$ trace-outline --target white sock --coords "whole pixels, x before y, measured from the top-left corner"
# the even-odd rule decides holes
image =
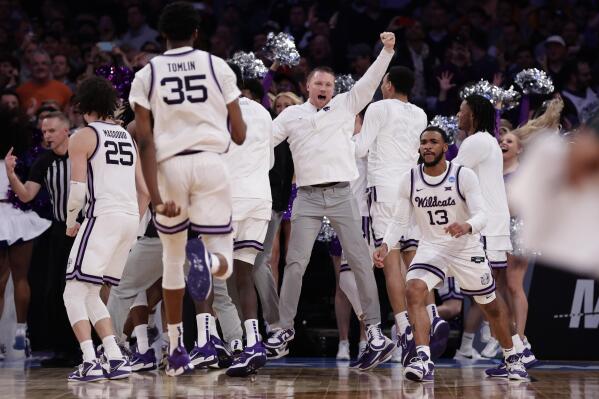
[[[220,337],[216,326],[216,319],[214,316],[210,315],[210,335],[217,337]]]
[[[140,354],[146,353],[149,348],[149,345],[147,329],[148,325],[146,324],[142,324],[134,327],[134,331],[136,335],[137,339],[137,349]]]
[[[522,353],[524,350],[524,345],[519,335],[517,334],[516,334],[512,336],[513,346],[517,353]]]
[[[427,310],[427,312],[432,324],[433,319],[436,317],[438,317],[438,313],[437,308],[435,304],[430,304],[426,306]]]
[[[431,356],[430,351],[430,347],[426,345],[418,345],[416,348],[416,353],[424,352],[427,356],[430,361]]]
[[[211,315],[208,313],[203,313],[196,315],[197,331],[197,343],[198,347],[202,347],[207,344],[209,338],[210,332],[210,321]]]
[[[96,359],[96,354],[94,348],[94,346],[92,340],[87,340],[80,343],[80,347],[83,355],[83,360],[86,362],[91,362]]]
[[[169,345],[169,353],[171,356],[174,351],[182,342],[183,330],[183,326],[182,322],[175,324],[167,324],[168,335]]]
[[[516,347],[511,347],[513,348],[506,349],[502,348],[504,356],[505,359],[507,360],[510,356],[518,354],[515,348]]]
[[[395,315],[395,320],[399,330],[399,334],[405,334],[405,332],[410,323],[409,323],[407,311],[403,311]]]
[[[112,359],[117,359],[123,357],[122,353],[116,342],[115,335],[108,335],[102,339],[103,347],[107,358]]]
[[[461,344],[459,350],[466,355],[471,355],[472,351],[473,343],[475,335],[474,333],[470,333],[464,332],[462,336]]]
[[[17,323],[16,326],[16,330],[15,335],[19,336],[23,336],[26,335],[27,325],[27,323]]]
[[[531,345],[528,340],[526,336],[525,336],[523,340],[522,339],[524,347],[527,348],[531,349]]]
[[[255,345],[260,339],[260,336],[258,326],[258,320],[254,319],[249,319],[244,322],[244,324],[246,335],[246,347],[250,347]]]

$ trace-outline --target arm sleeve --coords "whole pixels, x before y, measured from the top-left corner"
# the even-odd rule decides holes
[[[477,176],[472,170],[462,167],[458,175],[458,185],[461,193],[465,198],[471,217],[466,221],[472,228],[472,234],[478,233],[486,226],[487,220],[485,205]]]
[[[216,77],[221,88],[223,96],[225,100],[226,104],[228,104],[239,98],[241,94],[240,90],[237,86],[236,75],[226,63],[223,59],[211,55],[215,69]]]
[[[135,77],[132,83],[130,92],[129,97],[129,101],[131,109],[135,109],[135,105],[137,104],[144,108],[149,110],[151,109],[149,96],[150,94],[151,76],[152,72],[150,62],[147,65],[135,74]]]
[[[393,217],[391,222],[388,226],[383,239],[383,243],[387,244],[387,247],[390,249],[400,240],[402,236],[405,236],[408,230],[412,208],[410,197],[411,188],[411,170],[402,176],[400,180],[400,185],[398,203],[398,207]]]
[[[364,121],[359,135],[354,136],[356,158],[362,158],[366,156],[370,147],[376,138],[380,128],[380,123],[383,118],[381,118],[381,107],[379,103],[374,103],[366,110]]]
[[[360,78],[348,93],[340,95],[345,96],[345,105],[350,112],[355,115],[359,113],[372,99],[374,94],[380,83],[395,52],[382,49],[379,55],[372,65],[368,69],[364,75]]]
[[[463,142],[459,148],[458,154],[455,159],[455,163],[471,168],[476,167],[481,161],[487,157],[488,153],[488,142],[478,137],[471,136]],[[483,134],[489,134],[487,133],[477,133],[474,135]]]

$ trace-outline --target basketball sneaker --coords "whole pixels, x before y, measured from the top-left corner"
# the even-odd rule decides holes
[[[183,346],[179,345],[173,352],[172,354],[167,357],[167,364],[165,370],[166,374],[170,376],[177,376],[192,371],[194,367],[186,350]]]
[[[214,368],[219,368],[223,369],[231,366],[233,362],[233,358],[223,342],[219,337],[212,335],[210,337],[210,341],[216,350],[218,361],[216,364],[209,365],[209,367]]]
[[[410,364],[410,360],[416,356],[416,346],[415,344],[411,326],[408,326],[404,334],[400,334],[398,344],[401,349],[401,362],[404,367],[406,367]]]
[[[191,364],[197,369],[210,366],[218,363],[218,355],[213,343],[209,341],[201,347],[198,346],[196,342],[194,347],[189,354],[191,360]]]
[[[366,371],[371,370],[380,364],[385,362],[391,358],[391,355],[397,346],[388,338],[383,335],[384,341],[385,342],[381,350],[376,351],[371,348],[370,343],[368,346],[362,357],[359,365],[357,366],[360,371]]]
[[[241,340],[239,339],[232,340],[232,341],[230,345],[230,351],[233,357],[237,357],[238,356],[243,352],[243,344]]]
[[[136,351],[131,354],[130,359],[131,371],[136,372],[149,371],[157,368],[157,360],[155,354],[154,348],[150,348],[143,354]]]
[[[15,340],[13,345],[13,349],[18,350],[25,350],[26,348],[26,335],[24,332],[23,334],[19,334],[15,335]]]
[[[476,360],[481,359],[481,356],[473,347],[470,352],[466,352],[462,351],[459,349],[457,349],[453,358],[455,360]]]
[[[389,361],[393,363],[401,363],[401,348],[399,345],[399,337],[397,333],[397,329],[396,324],[393,324],[392,328],[391,329],[391,338],[396,346],[395,350],[392,353],[392,355]]]
[[[280,328],[273,330],[273,332],[266,342],[264,342],[264,346],[269,349],[275,349],[279,348],[293,340],[295,332],[293,328]]]
[[[199,302],[205,301],[208,297],[212,289],[211,258],[201,239],[194,238],[188,241],[186,247],[186,253],[190,264],[190,268],[187,277],[187,287],[189,292],[193,299]]]
[[[234,360],[232,365],[227,369],[226,374],[231,377],[245,377],[256,372],[257,370],[265,365],[267,360],[266,350],[261,341],[256,343],[256,344],[250,347],[246,347],[241,354]]]
[[[103,369],[98,359],[94,359],[93,361],[89,362],[84,361],[78,366],[76,370],[70,373],[67,378],[69,382],[90,382],[104,380],[106,379]]]
[[[107,358],[105,354],[100,358],[101,365],[104,371],[104,374],[107,379],[119,379],[128,378],[131,373],[131,367],[129,361],[127,357],[115,358]]]
[[[485,347],[481,352],[481,356],[488,359],[492,359],[497,357],[501,350],[501,347],[499,343],[495,338],[491,337]]]
[[[528,381],[529,377],[527,372],[518,355],[513,355],[504,360],[495,367],[491,368],[485,370],[485,374],[489,377],[494,378],[508,378],[511,380],[517,380]]]
[[[338,360],[345,361],[350,360],[350,356],[349,343],[347,340],[342,340],[344,341],[339,341],[338,347],[338,351],[336,356],[336,360]]]
[[[267,359],[272,360],[278,359],[283,357],[289,354],[289,350],[286,343],[283,346],[275,349],[272,349],[265,346],[266,350]]]
[[[520,355],[521,360],[526,369],[529,369],[534,367],[538,365],[539,361],[535,356],[531,350],[529,348],[525,347],[523,351]]]
[[[434,317],[430,329],[430,341],[431,359],[437,359],[444,353],[447,346],[447,342],[449,337],[450,327],[446,321],[439,317]]]
[[[360,341],[359,344],[358,351],[358,355],[356,359],[350,362],[349,367],[350,368],[359,368],[360,364],[365,360],[365,356],[368,350],[368,345],[367,341]]]
[[[434,382],[434,364],[425,353],[421,351],[422,352],[418,352],[417,356],[411,358],[409,364],[405,367],[404,372],[404,376],[408,379],[412,381],[419,382]]]

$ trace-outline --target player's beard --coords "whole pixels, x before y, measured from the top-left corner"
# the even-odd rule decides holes
[[[426,162],[423,156],[423,160],[424,166],[429,167],[433,167],[437,165],[442,159],[444,154],[442,151],[439,155],[434,158],[432,162]]]

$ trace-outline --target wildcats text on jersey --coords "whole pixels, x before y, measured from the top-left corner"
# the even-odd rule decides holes
[[[438,200],[437,196],[428,196],[423,198],[419,197],[415,197],[414,199],[418,207],[428,208],[429,207],[441,207],[457,205],[454,199],[450,197],[444,200]]]
[[[111,138],[120,139],[127,139],[130,137],[129,136],[126,132],[122,131],[114,130],[102,130],[104,136]]]

